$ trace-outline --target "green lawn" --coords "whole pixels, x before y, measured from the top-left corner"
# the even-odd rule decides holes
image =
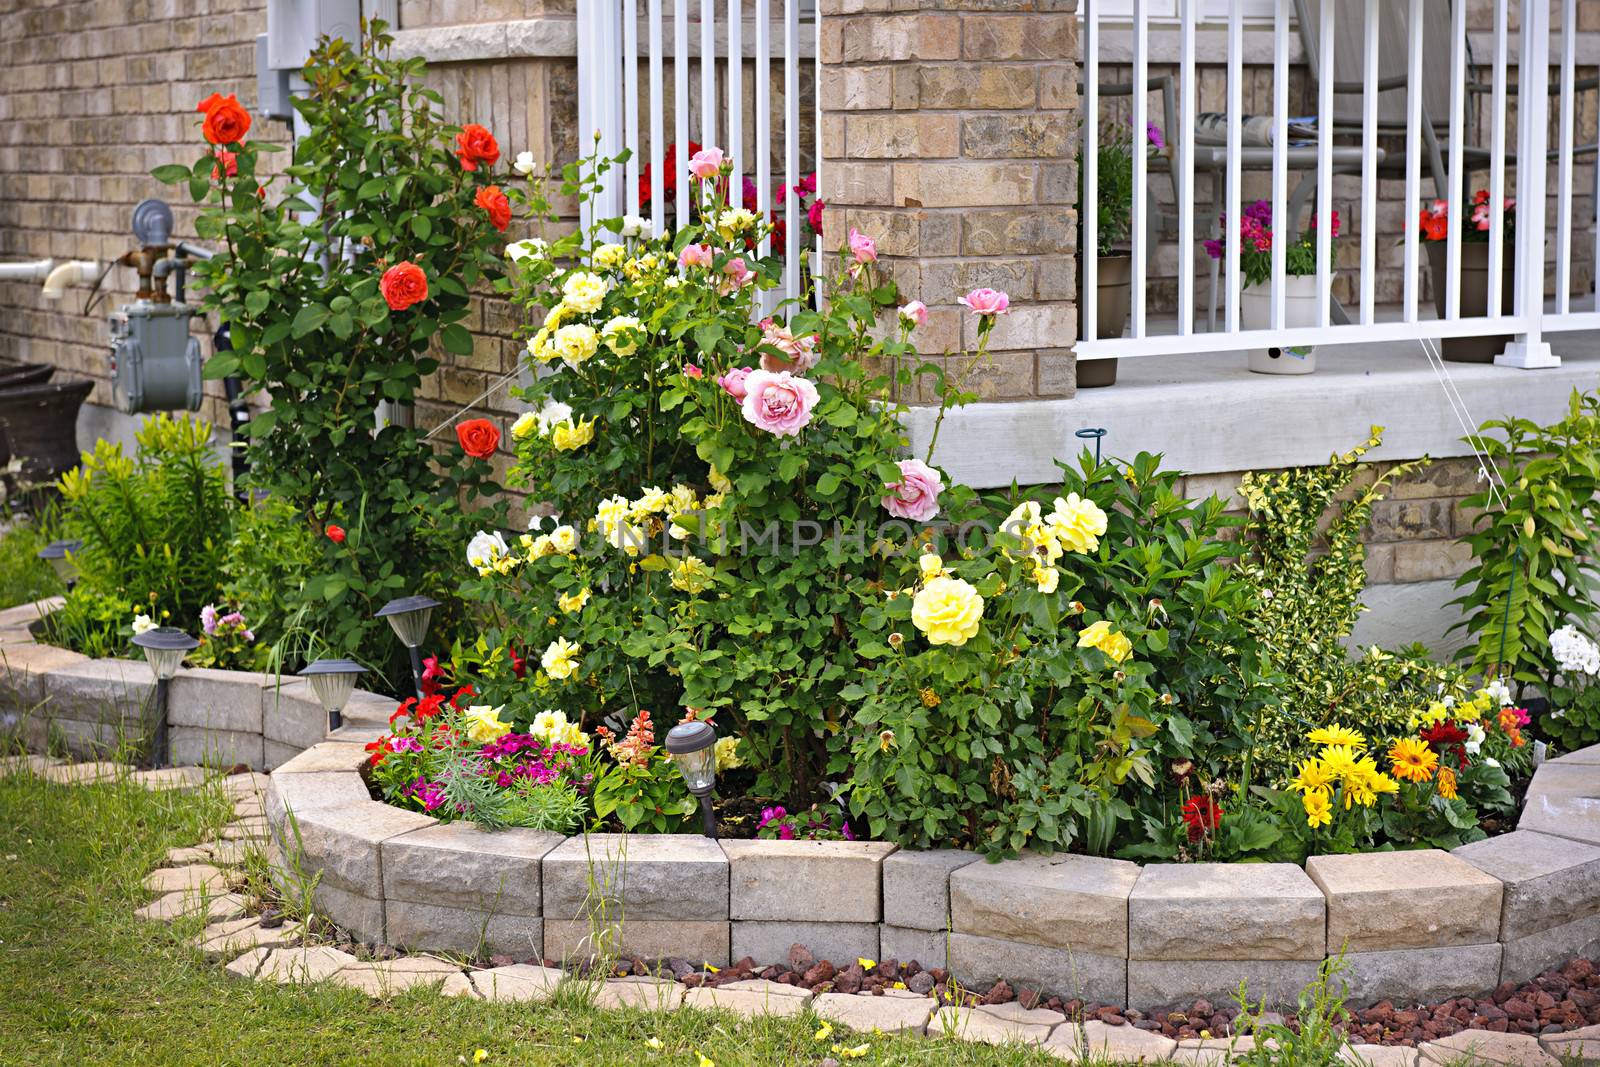
[[[689,1010],[663,1015],[598,1011],[569,996],[558,1005],[520,1006],[453,1000],[418,990],[381,1004],[343,987],[294,988],[231,979],[183,943],[198,927],[141,923],[130,912],[146,899],[138,883],[170,847],[192,844],[231,811],[220,794],[156,794],[128,785],[57,786],[21,774],[0,779],[0,1064],[272,1064],[455,1064],[484,1048],[488,1064],[688,1065],[699,1067],[702,1054],[720,1067],[821,1064],[840,1037],[872,1046],[864,1057],[846,1063],[1018,1067],[1061,1062],[1038,1052],[918,1038],[850,1037],[840,1027],[831,1041],[815,1041],[816,1018],[754,1022]]]

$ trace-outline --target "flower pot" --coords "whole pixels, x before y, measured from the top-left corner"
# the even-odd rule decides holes
[[[1120,338],[1126,327],[1131,307],[1131,253],[1114,253],[1097,256],[1096,285],[1096,339]],[[1077,388],[1109,387],[1115,383],[1118,359],[1113,358],[1077,362]]]
[[[1317,275],[1285,276],[1284,328],[1315,326],[1320,323],[1320,295],[1317,285]],[[1315,346],[1294,346],[1249,350],[1247,354],[1249,370],[1256,373],[1294,375],[1312,373],[1315,369]],[[1242,289],[1240,296],[1240,323],[1243,330],[1263,330],[1271,328],[1272,303],[1271,280]]]
[[[91,380],[69,380],[64,382],[31,384],[0,389],[0,466],[7,465],[14,456],[21,459],[21,479],[23,484],[39,487],[41,493],[47,495],[56,479],[79,464],[80,455],[75,435],[79,409],[95,385]]]
[[[1488,316],[1488,295],[1489,243],[1462,241],[1460,248],[1460,267],[1459,312],[1462,318]],[[1456,362],[1491,363],[1512,339],[1510,335],[1452,337],[1441,339],[1440,350],[1443,359]],[[1428,255],[1435,308],[1440,319],[1445,317],[1447,257],[1447,241],[1426,241],[1425,245]],[[1510,314],[1514,307],[1515,282],[1514,277],[1515,247],[1508,239],[1503,245],[1501,314]]]

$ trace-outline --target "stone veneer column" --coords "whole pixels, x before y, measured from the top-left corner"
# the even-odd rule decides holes
[[[924,8],[915,0],[822,0],[821,167],[827,246],[834,251],[851,225],[877,238],[881,259],[909,298],[921,298],[932,310],[929,324],[918,336],[920,350],[927,356],[975,344],[975,324],[955,301],[970,289],[985,286],[1008,291],[1014,303],[991,337],[992,360],[968,379],[986,400],[1073,395],[1076,316],[1076,193],[1079,102],[1076,17],[1065,0],[941,0]]]

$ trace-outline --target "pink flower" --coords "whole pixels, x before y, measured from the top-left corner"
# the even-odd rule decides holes
[[[717,177],[724,161],[724,154],[718,147],[710,147],[695,153],[691,158],[688,165],[689,172],[697,179],[706,180]]]
[[[750,283],[756,276],[754,271],[749,268],[742,257],[735,257],[727,262],[723,269],[732,289],[742,288]]]
[[[685,365],[682,372],[685,377],[698,380],[703,378],[703,372],[696,364],[690,363]]]
[[[1009,297],[1005,292],[987,288],[977,288],[958,300],[960,304],[966,306],[975,314],[981,317],[1002,315],[1009,312]]]
[[[873,262],[877,259],[877,252],[875,240],[852,227],[849,232],[848,239],[849,248],[858,264]]]
[[[901,480],[886,486],[890,493],[881,499],[882,506],[897,518],[920,522],[930,521],[939,513],[938,497],[943,488],[941,474],[916,458],[899,461]]]
[[[778,436],[794,436],[810,422],[812,409],[819,399],[817,388],[804,378],[793,377],[787,370],[775,373],[764,370],[754,370],[744,378],[745,397],[742,402],[742,413],[745,419],[757,427]]]
[[[823,201],[819,199],[813,201],[807,211],[807,219],[814,233],[819,236],[823,236],[823,229],[822,222],[825,205]]]
[[[902,321],[911,326],[918,327],[926,325],[928,318],[928,309],[922,301],[916,300],[908,303],[900,309],[899,314]]]
[[[736,401],[742,402],[746,395],[746,379],[752,372],[752,368],[746,367],[732,369],[718,378],[717,383],[730,396]]]
[[[686,267],[711,267],[713,262],[713,252],[708,244],[689,244],[681,252],[679,258],[680,265]]]
[[[764,354],[759,358],[762,369],[773,372],[784,371],[806,371],[815,365],[819,358],[815,350],[817,339],[816,335],[795,336],[789,329],[768,318],[760,323],[763,334],[762,343],[777,349],[782,355]]]

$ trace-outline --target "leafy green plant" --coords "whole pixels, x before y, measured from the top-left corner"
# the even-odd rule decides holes
[[[1345,1006],[1349,986],[1342,980],[1334,981],[1349,968],[1342,953],[1324,960],[1319,966],[1317,976],[1297,997],[1296,1026],[1292,1027],[1276,1019],[1264,1000],[1253,1004],[1243,983],[1235,996],[1240,1010],[1233,1024],[1237,1032],[1248,1033],[1255,1037],[1250,1048],[1241,1050],[1232,1057],[1233,1062],[1249,1067],[1333,1067],[1350,1062],[1344,1058],[1347,1042],[1344,1026],[1351,1021],[1351,1014]]]
[[[37,557],[37,552],[50,541],[48,521],[41,523],[26,515],[7,513],[0,508],[0,584],[0,606],[14,606],[61,593],[64,588],[50,565]]]
[[[1131,130],[1111,130],[1104,132],[1096,150],[1098,202],[1096,220],[1096,236],[1099,255],[1111,254],[1117,246],[1129,239],[1132,217],[1133,195],[1133,155],[1135,148]],[[1153,153],[1165,147],[1161,131],[1154,123],[1148,123],[1143,150]],[[1084,209],[1080,199],[1078,210],[1081,218]],[[1080,150],[1078,163],[1082,168],[1082,155]]]

